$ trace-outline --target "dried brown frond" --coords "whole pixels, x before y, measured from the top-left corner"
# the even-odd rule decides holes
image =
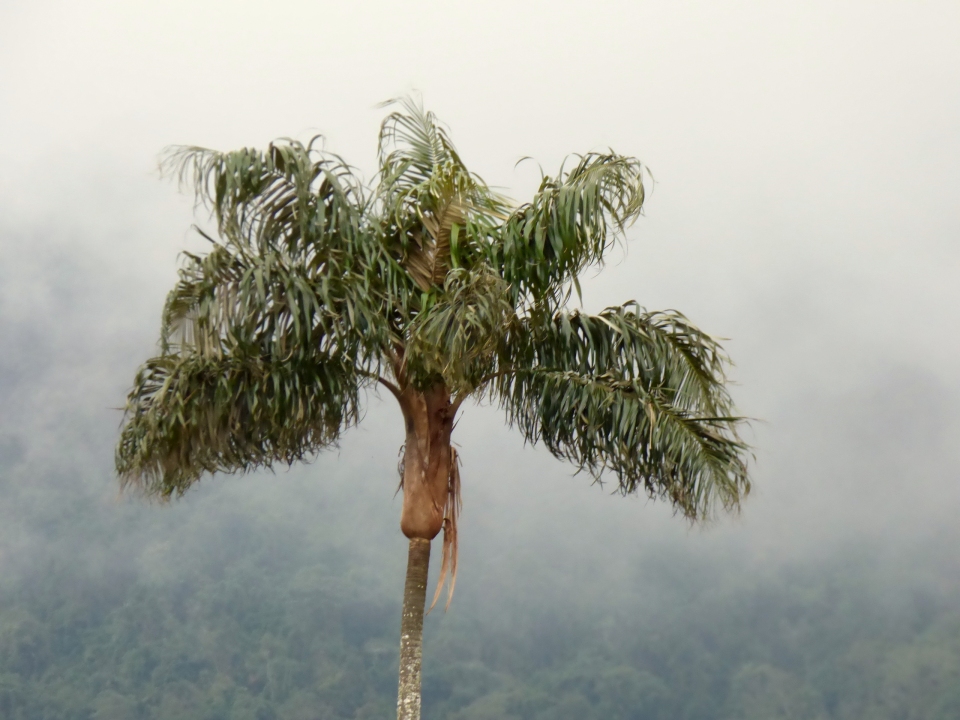
[[[459,457],[455,449],[451,447],[451,460],[447,498],[443,523],[443,542],[441,568],[436,589],[428,613],[433,609],[439,598],[449,572],[450,576],[447,601],[444,610],[449,609],[456,586],[458,557],[458,538],[457,523],[459,514],[462,508],[461,487],[459,468]]]

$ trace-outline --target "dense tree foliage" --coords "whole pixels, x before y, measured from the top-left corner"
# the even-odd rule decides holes
[[[0,582],[0,713],[5,720],[324,720],[385,717],[394,712],[397,598],[391,556],[376,562],[388,534],[371,536],[352,520],[355,483],[326,477],[324,492],[275,491],[273,505],[255,512],[222,487],[199,493],[197,503],[162,512],[129,505],[105,506],[97,495],[70,495],[68,506],[35,508],[32,528],[83,539],[70,546],[54,543]],[[642,582],[660,594],[637,615],[626,602],[591,607],[582,597],[552,597],[549,609],[532,606],[519,597],[505,604],[501,588],[486,591],[464,578],[463,612],[428,617],[424,674],[425,717],[431,720],[855,720],[954,720],[960,713],[960,602],[934,589],[892,592],[875,555],[846,556],[826,566],[802,562],[758,575],[680,557],[658,562],[640,553]],[[533,581],[511,566],[499,569],[503,586],[522,589]],[[312,506],[297,514],[297,502]]]

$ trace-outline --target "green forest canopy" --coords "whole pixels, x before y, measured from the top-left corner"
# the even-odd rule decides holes
[[[331,456],[291,477],[234,479],[221,487],[200,488],[197,501],[163,509],[103,503],[94,474],[41,478],[47,501],[59,490],[69,509],[34,504],[33,530],[83,538],[79,547],[52,542],[0,582],[0,717],[11,720],[323,720],[388,717],[394,710],[397,606],[387,546],[402,552],[402,541],[353,521],[357,509],[369,518],[393,509],[375,500],[380,488],[362,491],[362,467],[344,466]],[[462,579],[462,599],[453,612],[428,617],[424,693],[430,718],[455,720],[586,719],[607,720],[950,719],[960,715],[960,600],[930,588],[891,593],[875,554],[847,554],[825,565],[796,563],[758,573],[719,565],[676,551],[660,557],[654,548],[636,556],[637,575],[601,589],[570,586],[562,566],[550,565],[538,581],[516,567],[487,567],[486,583]],[[28,470],[22,460],[3,468],[3,492],[26,508],[30,500],[13,492]],[[646,598],[636,613],[630,593],[656,588],[656,602]],[[530,601],[540,590],[550,592],[549,611]],[[489,593],[507,602],[486,603]],[[478,530],[470,544],[485,543]]]

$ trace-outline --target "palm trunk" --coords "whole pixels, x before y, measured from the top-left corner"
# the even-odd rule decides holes
[[[398,720],[420,720],[421,702],[421,676],[423,623],[431,540],[423,538],[410,538],[402,614],[401,629],[399,679],[397,714]]]

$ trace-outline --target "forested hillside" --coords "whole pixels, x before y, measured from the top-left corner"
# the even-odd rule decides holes
[[[30,458],[7,445],[2,488],[8,507],[22,514],[5,528],[5,561],[0,600],[0,716],[12,720],[296,720],[391,717],[394,706],[403,543],[396,529],[390,477],[365,478],[362,464],[345,458],[372,439],[367,435],[343,452],[295,473],[213,481],[170,508],[114,499],[105,476],[64,469],[44,477],[30,477]],[[837,718],[952,720],[960,716],[960,604],[950,580],[924,569],[893,567],[876,551],[860,546],[834,558],[771,564],[696,556],[710,545],[709,531],[683,542],[630,548],[594,543],[590,549],[610,559],[614,570],[589,571],[577,557],[566,567],[564,538],[529,537],[515,555],[484,537],[484,524],[467,525],[461,583],[449,614],[435,611],[427,620],[424,696],[427,719],[759,720]],[[617,524],[616,502],[601,494],[599,502]],[[625,511],[642,521],[652,510],[637,503]],[[624,539],[625,530],[612,527],[610,539]]]

